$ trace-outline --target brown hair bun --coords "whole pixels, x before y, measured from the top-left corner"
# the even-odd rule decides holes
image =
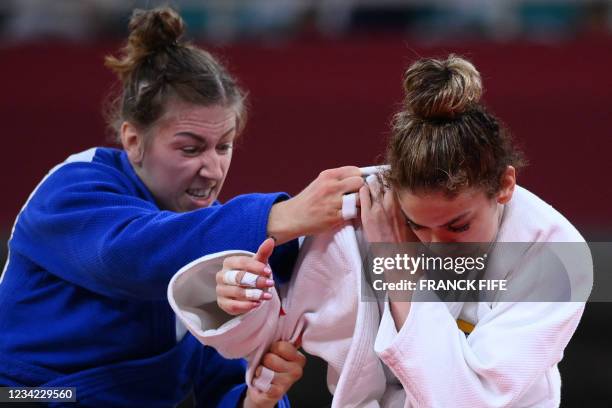
[[[163,7],[150,10],[135,9],[129,23],[129,28],[130,32],[126,46],[122,49],[123,53],[123,57],[119,59],[114,57],[106,57],[105,65],[118,75],[121,81],[125,81],[126,77],[138,66],[143,59],[159,50],[169,46],[176,45],[178,41],[185,31],[185,26],[183,20],[177,12],[168,7]]]
[[[422,59],[410,66],[404,75],[405,107],[408,112],[422,119],[453,119],[475,106],[480,100],[482,93],[482,85],[480,75],[472,63],[460,57],[451,54],[446,60],[431,59]]]
[[[131,18],[129,25],[130,34],[128,41],[133,45],[135,49],[142,49],[142,51],[148,53],[170,45],[176,44],[178,40],[185,32],[185,26],[182,19],[173,9],[167,8],[147,10],[135,10]]]

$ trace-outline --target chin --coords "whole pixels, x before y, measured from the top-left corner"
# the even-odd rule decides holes
[[[192,211],[204,208],[210,207],[215,201],[216,200],[216,196],[212,196],[204,200],[198,200],[190,199],[188,203],[184,206],[183,205],[184,210],[182,211]]]

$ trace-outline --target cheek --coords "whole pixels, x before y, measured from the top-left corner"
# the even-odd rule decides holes
[[[180,168],[171,161],[167,160],[159,161],[154,165],[154,171],[153,173],[158,180],[168,181],[176,178],[180,173]]]
[[[230,153],[222,158],[220,162],[223,170],[224,176],[227,176],[231,162],[232,158],[232,154]]]
[[[163,185],[165,189],[171,190],[182,189],[182,184],[188,180],[191,180],[197,172],[199,168],[195,160],[187,160],[184,158],[178,158],[171,154],[167,154],[159,157],[151,157],[156,160],[149,162],[149,173],[157,184]]]

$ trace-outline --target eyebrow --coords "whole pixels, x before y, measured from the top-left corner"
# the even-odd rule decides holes
[[[444,224],[443,224],[438,227],[446,227],[450,226],[463,218],[471,212],[467,211],[463,213]],[[426,228],[426,227],[416,223],[407,216],[402,209],[401,211],[405,218],[411,223],[418,227],[422,228]]]
[[[192,132],[184,131],[185,132],[180,132],[175,134],[174,136],[180,136],[189,137],[197,140],[202,143],[206,143],[206,142],[205,138],[200,135],[197,134]],[[235,131],[235,127],[233,127],[223,134],[220,138],[221,139],[225,137],[234,131]]]

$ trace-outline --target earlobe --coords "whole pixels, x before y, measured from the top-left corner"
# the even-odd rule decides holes
[[[126,121],[122,125],[120,131],[120,136],[123,148],[126,152],[131,163],[134,165],[140,166],[144,156],[144,148],[143,137],[134,125]]]
[[[505,204],[511,200],[514,190],[516,183],[516,172],[514,166],[507,166],[506,170],[503,174],[501,178],[501,187],[497,198],[497,202],[501,204]]]

